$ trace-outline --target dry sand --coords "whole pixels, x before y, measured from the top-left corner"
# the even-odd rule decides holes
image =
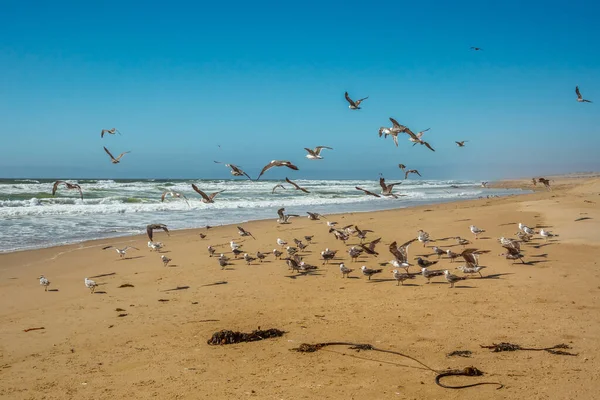
[[[510,399],[597,399],[600,374],[600,272],[596,264],[600,254],[600,178],[587,178],[554,181],[555,191],[503,198],[460,202],[398,210],[330,216],[332,220],[374,230],[370,238],[382,237],[378,257],[366,256],[351,264],[344,244],[327,232],[326,222],[295,218],[290,225],[277,225],[274,220],[243,224],[257,239],[239,237],[234,226],[156,234],[173,265],[164,268],[157,253],[149,252],[145,235],[0,255],[0,397],[10,399],[124,398],[195,399],[382,399],[487,398]],[[471,224],[487,230],[473,246],[491,252],[481,256],[484,277],[462,281],[452,290],[443,278],[435,278],[429,286],[421,276],[398,288],[388,266],[370,282],[357,271],[362,264],[373,267],[392,258],[386,247],[393,241],[403,242],[415,237],[418,228],[428,231],[433,239],[459,235],[472,240]],[[247,266],[242,260],[221,271],[216,258],[209,258],[206,248],[210,244],[227,253],[232,237],[249,252],[272,251],[278,236],[290,242],[307,234],[316,235],[304,259],[320,268],[314,275],[291,274],[284,262],[268,257],[268,261]],[[474,366],[487,373],[483,378],[447,378],[447,384],[466,384],[481,381],[500,381],[506,387],[482,386],[459,390],[444,389],[434,384],[435,374],[406,359],[393,355],[331,347],[309,355],[289,351],[300,342],[357,341],[409,354],[436,369]],[[524,246],[526,266],[503,259],[497,237],[515,235],[518,223],[547,228],[561,236],[546,243],[540,238]],[[206,342],[216,330],[226,329],[250,331],[259,327],[286,330],[284,337],[257,342],[211,347]],[[504,341],[530,346],[572,345],[577,357],[553,355],[545,352],[492,353],[478,345]],[[318,254],[326,247],[337,249],[347,265],[356,268],[350,279],[342,279],[337,263],[322,266]],[[113,250],[101,250],[107,244],[137,246],[122,261]],[[417,242],[410,246],[409,256],[432,253]],[[82,280],[92,276],[100,285],[92,296]],[[472,358],[446,357],[449,351],[472,350]],[[36,279],[46,274],[54,291],[45,292]],[[436,267],[452,269],[461,264],[442,258]],[[457,250],[454,239],[429,244]],[[529,181],[503,183],[530,187]],[[123,283],[134,284],[133,288],[118,288]],[[46,329],[23,332],[36,326]],[[202,241],[199,231],[209,236]]]

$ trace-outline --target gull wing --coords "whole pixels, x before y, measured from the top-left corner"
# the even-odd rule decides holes
[[[116,161],[114,157],[106,147],[103,147],[105,151],[110,157],[111,159]]]
[[[128,151],[121,153],[117,158],[116,160],[118,161],[126,154],[131,152],[132,151]]]
[[[277,210],[277,213],[280,218],[280,219],[284,219],[285,217],[284,213],[285,209],[286,208],[281,208]]]
[[[306,189],[301,187],[297,184],[294,182],[290,180],[286,177],[285,179],[287,183],[291,184],[292,185],[298,190],[300,190],[306,193],[311,193]]]
[[[349,97],[348,92],[345,92],[345,98],[349,103],[352,106],[356,107],[358,105]]]
[[[217,195],[220,193],[221,193],[225,191],[225,189],[218,191],[210,194],[209,197],[210,200],[213,200],[216,196]]]
[[[281,189],[285,189],[285,187],[283,185],[279,184],[277,184],[277,185],[273,187],[272,191],[272,195],[278,187],[283,188]]]
[[[578,87],[577,85],[575,91],[578,98],[578,99],[582,99],[582,95],[581,95]]]
[[[361,188],[357,186],[356,185],[355,189],[362,191],[366,194],[369,195],[380,198],[381,196],[377,194]]]
[[[53,185],[52,191],[52,195],[54,196],[57,190],[59,184],[64,183],[66,182],[62,181],[58,180],[60,181],[56,181]]]
[[[367,97],[363,98],[360,99],[355,102],[355,103],[357,106],[363,101],[367,99],[368,99],[368,95]]]
[[[271,168],[275,166],[276,164],[276,163],[272,161],[264,167],[263,168],[260,173],[257,179],[257,180],[267,171]]]
[[[212,199],[210,198],[194,184],[192,184],[192,188],[206,200],[209,201]]]
[[[432,151],[435,152],[435,151],[428,142],[422,141],[422,145],[423,144]]]

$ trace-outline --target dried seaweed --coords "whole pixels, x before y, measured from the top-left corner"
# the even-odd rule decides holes
[[[457,350],[447,354],[447,357],[451,357],[456,356],[468,358],[471,357],[472,353],[470,350]]]
[[[525,351],[545,351],[556,355],[560,355],[577,356],[577,353],[572,353],[556,349],[572,349],[568,344],[558,344],[554,346],[543,348],[528,348],[520,346],[521,345],[506,342],[502,342],[497,344],[495,342],[491,345],[480,345],[481,348],[485,348],[492,349],[493,352],[516,351],[520,350]]]
[[[259,326],[259,329],[255,330],[250,333],[246,333],[228,330],[222,330],[214,333],[211,338],[206,342],[210,345],[218,345],[233,344],[237,343],[258,341],[270,338],[281,337],[285,332],[274,328],[265,330],[261,330]]]

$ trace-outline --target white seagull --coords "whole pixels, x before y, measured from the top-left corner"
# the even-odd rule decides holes
[[[131,246],[126,246],[125,248],[121,249],[117,248],[113,246],[107,246],[102,249],[105,250],[113,247],[122,259],[126,254],[127,250],[132,249],[139,250],[138,248]]]
[[[50,286],[50,281],[43,275],[42,274],[39,278],[40,285],[44,286],[46,292],[48,289],[49,284]]]
[[[527,226],[522,224],[523,223],[519,223],[519,229],[526,233],[526,234],[530,235],[534,235],[536,232],[531,228]]]
[[[85,286],[90,289],[90,293],[94,293],[95,289],[98,285],[95,281],[91,280],[86,277],[84,280]]]
[[[559,235],[554,234],[549,231],[547,231],[543,229],[541,229],[539,233],[540,235],[540,236],[544,237],[547,242],[548,240],[548,238],[554,237]]]
[[[289,243],[280,238],[277,238],[277,244],[282,247],[286,246]]]
[[[485,232],[485,230],[475,227],[477,226],[471,225],[470,228],[471,232],[474,234],[476,239],[478,239],[478,235]]]
[[[333,148],[325,146],[317,146],[316,148],[312,149],[308,148],[304,148],[308,153],[305,158],[312,159],[320,159],[324,158],[320,155],[322,149],[329,149],[333,150]]]
[[[353,273],[353,269],[346,267],[344,263],[340,263],[340,270],[342,274],[342,278],[346,277],[347,278],[352,271]]]
[[[397,285],[403,284],[404,281],[410,279],[414,279],[415,275],[413,275],[406,273],[402,273],[397,270],[393,270],[393,275],[395,280],[396,278],[397,282]]]

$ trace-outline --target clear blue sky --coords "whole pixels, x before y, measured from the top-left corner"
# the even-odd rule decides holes
[[[592,1],[479,1],[457,2],[425,1],[262,2],[22,1],[3,0],[0,6],[0,100],[1,140],[0,177],[156,177],[208,178],[229,176],[226,167],[212,163],[214,159],[241,165],[254,177],[272,158],[294,161],[301,171],[269,171],[264,178],[376,178],[379,172],[395,178],[398,162],[420,170],[425,178],[494,178],[574,171],[600,170],[600,23],[600,4]],[[431,128],[424,136],[437,150],[434,154],[421,145],[413,148],[403,136],[399,148],[377,136],[379,126],[389,126],[390,115],[416,131]],[[307,161],[303,147],[334,146],[320,161]],[[349,110],[342,94],[347,90],[354,98],[370,96],[359,111]],[[130,150],[119,165],[111,165],[101,146],[105,145],[114,153]],[[116,127],[124,134],[100,139],[100,129]],[[576,103],[574,89],[576,84],[593,104]],[[458,149],[453,141],[468,140],[467,147]],[[471,46],[483,47],[483,52],[470,51]]]

